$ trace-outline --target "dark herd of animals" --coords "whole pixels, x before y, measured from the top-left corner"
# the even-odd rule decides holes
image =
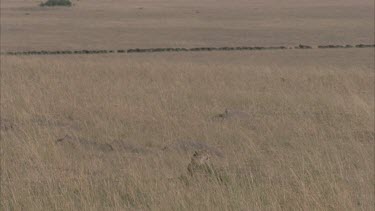
[[[300,45],[293,47],[278,46],[270,47],[211,47],[189,48],[149,48],[141,49],[139,48],[123,50],[77,50],[71,51],[73,50],[41,51],[34,51],[12,52],[3,52],[0,54],[11,55],[46,55],[69,54],[99,54],[122,53],[142,53],[165,52],[185,52],[208,51],[241,51],[264,50],[274,50],[297,49],[312,49],[315,47],[300,44]],[[374,48],[375,44],[360,44],[358,45],[320,45],[314,48],[322,49],[343,48]]]

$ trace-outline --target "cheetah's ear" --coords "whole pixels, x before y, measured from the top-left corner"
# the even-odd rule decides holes
[[[193,155],[194,156],[198,156],[198,151],[195,151]]]

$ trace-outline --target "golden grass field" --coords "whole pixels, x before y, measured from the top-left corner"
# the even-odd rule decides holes
[[[375,87],[374,61],[375,51],[371,49],[328,49],[245,52],[199,52],[147,54],[15,56],[1,55],[1,185],[0,210],[373,210],[375,205],[374,103]],[[119,1],[73,1],[76,5],[71,8],[38,8],[39,1],[3,0],[1,4],[1,50],[59,49],[196,46],[255,45],[336,43],[341,44],[374,43],[373,2],[369,1],[288,1],[277,4],[273,1],[236,1],[231,5],[225,1]],[[210,155],[209,165],[216,170],[191,176],[187,169],[194,151],[207,150]],[[291,21],[278,25],[279,21]]]

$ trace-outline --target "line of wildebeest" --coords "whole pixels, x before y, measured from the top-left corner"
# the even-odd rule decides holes
[[[370,44],[348,45],[320,45],[315,47],[307,45],[300,45],[292,47],[279,46],[273,47],[209,47],[187,48],[138,48],[123,50],[61,50],[49,51],[45,50],[39,51],[30,51],[8,52],[1,52],[1,54],[6,55],[47,55],[70,54],[100,54],[123,53],[142,53],[165,52],[185,52],[208,51],[241,51],[264,50],[275,50],[298,49],[312,49],[316,48],[321,49],[347,48],[374,48],[375,44]]]

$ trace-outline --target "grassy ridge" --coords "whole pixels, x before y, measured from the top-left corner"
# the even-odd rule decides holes
[[[124,53],[148,53],[171,52],[194,52],[201,51],[199,52],[214,51],[248,51],[271,50],[279,50],[296,49],[300,49],[309,50],[314,48],[325,49],[340,49],[363,48],[374,48],[375,44],[369,44],[347,45],[328,45],[310,46],[301,44],[297,46],[282,46],[260,47],[261,46],[247,47],[244,46],[240,47],[210,47],[188,48],[140,48],[121,50],[78,50],[70,51],[72,50],[40,51],[33,51],[3,52],[0,54],[7,55],[56,55],[63,54],[67,55],[72,54],[101,54]]]

